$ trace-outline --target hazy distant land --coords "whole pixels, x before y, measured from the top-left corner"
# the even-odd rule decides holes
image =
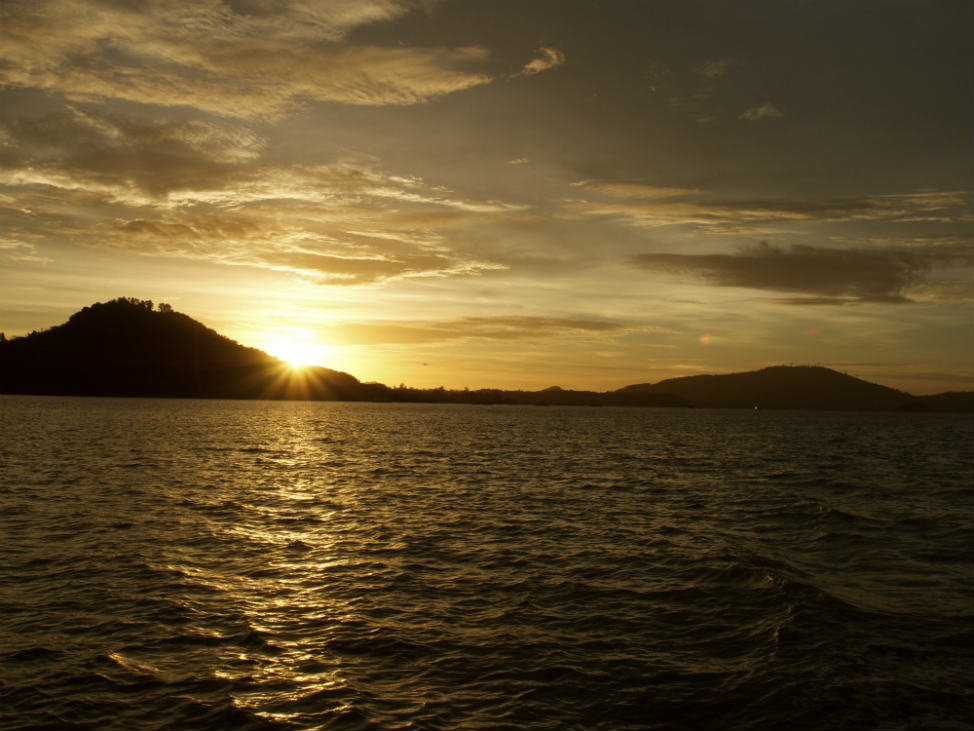
[[[297,370],[262,351],[234,342],[164,304],[156,309],[150,301],[122,298],[106,303],[96,303],[72,315],[66,323],[22,337],[0,340],[0,393],[17,394],[151,397],[313,400],[560,405],[849,410],[974,411],[974,391],[916,396],[818,366],[776,366],[746,373],[692,376],[629,386],[610,392],[576,391],[553,387],[539,391],[419,389],[364,382],[347,373],[316,366]]]

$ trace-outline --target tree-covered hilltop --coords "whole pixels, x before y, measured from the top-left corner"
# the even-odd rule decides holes
[[[295,369],[260,350],[243,346],[164,304],[157,307],[149,300],[121,298],[83,308],[63,324],[19,338],[0,338],[0,393],[208,398],[332,400],[447,403],[728,408],[943,411],[974,411],[974,392],[918,397],[818,366],[776,366],[746,373],[692,376],[630,386],[611,392],[567,390],[555,386],[539,391],[484,389],[472,390],[392,388],[376,383],[362,383],[350,374],[321,367]]]
[[[327,400],[369,398],[374,388],[345,373],[323,368],[292,371],[285,363],[255,348],[243,346],[164,304],[155,309],[151,301],[125,297],[83,308],[62,325],[0,343],[0,392],[11,393],[82,395],[234,398],[309,398]]]

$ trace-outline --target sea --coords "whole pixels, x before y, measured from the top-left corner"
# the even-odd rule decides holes
[[[856,729],[970,730],[974,724],[974,438],[970,414],[879,413],[136,399],[0,396],[0,729],[265,729],[269,731],[324,729]]]

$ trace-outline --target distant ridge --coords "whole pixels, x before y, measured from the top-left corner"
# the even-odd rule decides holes
[[[654,384],[642,384],[625,387],[619,391],[626,394],[665,393],[683,398],[692,406],[716,408],[749,408],[859,410],[894,410],[902,408],[913,398],[910,394],[866,381],[820,366],[774,366],[756,371],[723,375],[701,375],[670,379]]]
[[[277,358],[229,339],[165,304],[156,309],[151,301],[121,297],[110,302],[93,304],[72,315],[66,323],[29,335],[0,342],[0,393],[101,396],[263,399],[286,399],[503,404],[846,410],[974,411],[974,392],[949,393],[919,397],[818,366],[775,366],[744,373],[691,376],[628,386],[608,393],[568,390],[555,386],[539,391],[467,390],[392,388],[376,383],[363,383],[350,374],[321,367],[293,369]]]

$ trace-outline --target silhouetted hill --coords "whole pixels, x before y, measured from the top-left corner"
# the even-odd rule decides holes
[[[156,311],[150,301],[123,298],[86,307],[59,326],[0,343],[0,391],[7,393],[175,397],[355,399],[371,397],[374,388],[345,373],[317,367],[294,373],[283,362],[259,350],[246,347],[219,334],[191,318],[163,305]]]
[[[230,340],[165,304],[156,309],[151,302],[126,297],[85,307],[62,325],[7,341],[0,340],[0,393],[123,396],[290,399],[498,404],[681,407],[865,410],[974,411],[974,393],[951,393],[918,397],[817,366],[777,366],[746,373],[692,376],[630,386],[606,393],[562,389],[556,386],[537,391],[419,389],[361,382],[350,374],[321,367],[295,369],[265,353]]]
[[[800,409],[864,410],[900,410],[915,398],[904,392],[869,382],[822,367],[812,366],[775,366],[756,371],[723,375],[700,375],[665,380],[655,384],[642,384],[629,386],[617,392],[628,398],[653,394],[666,394],[684,399],[687,404],[694,407]]]
[[[906,406],[907,410],[914,411],[963,412],[974,412],[974,392],[948,392],[940,394],[914,397],[912,401]]]

